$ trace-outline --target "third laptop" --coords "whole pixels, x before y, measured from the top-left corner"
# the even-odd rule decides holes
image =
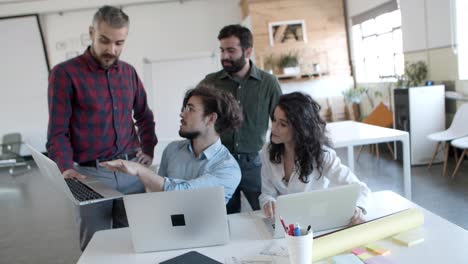
[[[276,203],[276,214],[273,224],[273,219],[265,218],[264,220],[270,232],[272,232],[274,238],[279,238],[284,237],[285,232],[279,218],[280,215],[286,224],[300,224],[302,228],[311,225],[313,232],[329,230],[347,226],[353,216],[360,190],[359,184],[351,184],[307,192],[296,193],[278,196]]]

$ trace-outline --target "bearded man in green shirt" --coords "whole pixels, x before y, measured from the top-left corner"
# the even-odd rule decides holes
[[[222,134],[221,138],[222,142],[229,150],[239,164],[242,174],[241,182],[227,205],[227,213],[239,213],[241,209],[240,196],[240,190],[244,193],[253,210],[260,210],[258,197],[261,193],[261,180],[260,176],[261,164],[259,153],[265,142],[265,138],[269,123],[269,118],[282,92],[276,77],[257,68],[250,59],[253,47],[253,37],[249,29],[239,25],[229,25],[220,30],[218,37],[220,44],[221,63],[223,70],[207,75],[202,82],[212,83],[216,88],[232,93],[243,109],[244,122],[238,130]]]

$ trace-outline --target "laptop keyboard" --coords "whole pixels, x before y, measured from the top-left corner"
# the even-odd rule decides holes
[[[76,199],[81,202],[82,201],[86,201],[103,198],[103,196],[93,190],[88,186],[76,179],[67,178],[65,180],[69,188]]]

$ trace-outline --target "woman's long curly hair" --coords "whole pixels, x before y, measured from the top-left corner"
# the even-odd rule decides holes
[[[322,148],[324,145],[329,146],[330,142],[325,133],[326,122],[320,117],[319,112],[321,108],[319,104],[308,95],[298,92],[287,94],[281,96],[277,105],[285,114],[294,131],[295,149],[295,162],[299,175],[299,179],[304,183],[308,183],[309,179],[308,175],[312,174],[315,164],[319,174],[318,180],[322,176],[324,152]],[[277,164],[281,163],[282,158],[285,150],[284,144],[276,144],[272,142],[270,137],[269,152],[270,161]]]

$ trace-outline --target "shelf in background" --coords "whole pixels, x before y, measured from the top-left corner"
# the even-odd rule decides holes
[[[322,72],[320,73],[315,73],[305,74],[293,75],[277,74],[276,76],[280,82],[290,82],[305,81],[309,80],[318,79],[324,76],[325,75],[327,75],[327,73]]]

